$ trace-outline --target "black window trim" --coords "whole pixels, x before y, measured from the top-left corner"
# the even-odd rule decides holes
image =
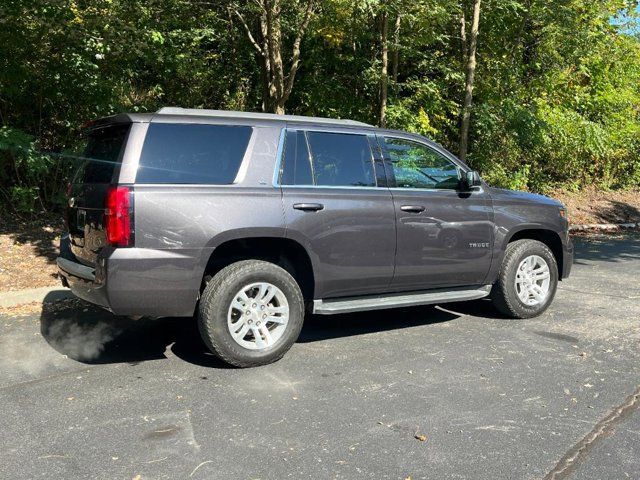
[[[316,186],[315,183],[316,179],[314,166],[312,161],[311,152],[306,133],[306,130],[302,129],[288,128],[283,128],[282,133],[282,146],[277,161],[276,170],[278,173],[277,181],[273,186],[295,187],[312,188]],[[313,184],[311,185],[282,185],[282,177],[284,173],[285,166],[287,159],[286,154],[287,136],[291,133],[297,135],[302,132],[307,149],[307,160],[309,163]]]

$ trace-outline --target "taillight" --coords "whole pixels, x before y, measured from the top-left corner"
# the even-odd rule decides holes
[[[107,191],[105,205],[105,226],[107,243],[113,246],[124,247],[132,245],[132,229],[131,188],[123,186],[110,186]]]

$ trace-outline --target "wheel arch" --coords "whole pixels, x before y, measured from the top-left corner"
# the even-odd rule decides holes
[[[525,227],[512,232],[510,234],[505,240],[503,247],[503,252],[508,244],[521,239],[530,239],[539,241],[547,246],[553,254],[557,264],[558,272],[558,277],[560,280],[563,276],[563,246],[561,236],[555,231],[547,228],[539,227]]]
[[[305,300],[312,300],[316,288],[315,271],[312,260],[306,249],[298,241],[279,235],[270,235],[271,232],[261,232],[257,237],[253,231],[253,235],[239,235],[226,238],[216,245],[208,259],[203,272],[201,290],[204,288],[208,279],[227,266],[237,261],[250,259],[265,260],[280,266],[293,276],[299,285]]]

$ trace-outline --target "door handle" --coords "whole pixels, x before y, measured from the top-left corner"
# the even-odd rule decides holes
[[[420,213],[424,211],[426,207],[419,205],[403,205],[399,208],[403,211],[413,213]]]
[[[319,203],[297,203],[293,205],[293,208],[297,210],[308,211],[319,211],[324,209],[324,205]]]

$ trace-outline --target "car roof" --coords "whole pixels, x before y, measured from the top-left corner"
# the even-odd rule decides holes
[[[183,121],[188,121],[196,119],[205,119],[209,118],[218,122],[228,120],[233,123],[240,123],[247,120],[260,123],[267,122],[291,124],[345,127],[351,129],[375,131],[377,135],[395,135],[414,138],[443,148],[442,146],[420,134],[392,129],[381,128],[362,122],[346,119],[334,119],[319,117],[250,112],[198,109],[190,109],[178,107],[164,107],[154,113],[123,113],[98,119],[90,123],[90,128],[116,123],[145,122],[157,121],[164,122],[172,120]]]
[[[197,109],[192,109],[176,107],[164,107],[156,112],[156,116],[162,116],[205,117],[220,119],[239,120],[264,121],[283,122],[289,124],[293,123],[362,127],[372,128],[372,125],[362,122],[346,119],[334,119],[328,118],[293,115],[285,115],[268,113],[248,112],[219,110]]]
[[[205,122],[222,123],[227,121],[234,124],[250,123],[263,124],[269,124],[274,123],[290,125],[310,125],[341,127],[353,129],[378,129],[374,126],[363,122],[346,119],[335,119],[319,117],[292,115],[285,115],[266,113],[182,108],[178,107],[164,107],[156,112],[146,113],[122,113],[102,118],[89,122],[86,126],[90,128],[97,128],[115,123],[160,122]]]

